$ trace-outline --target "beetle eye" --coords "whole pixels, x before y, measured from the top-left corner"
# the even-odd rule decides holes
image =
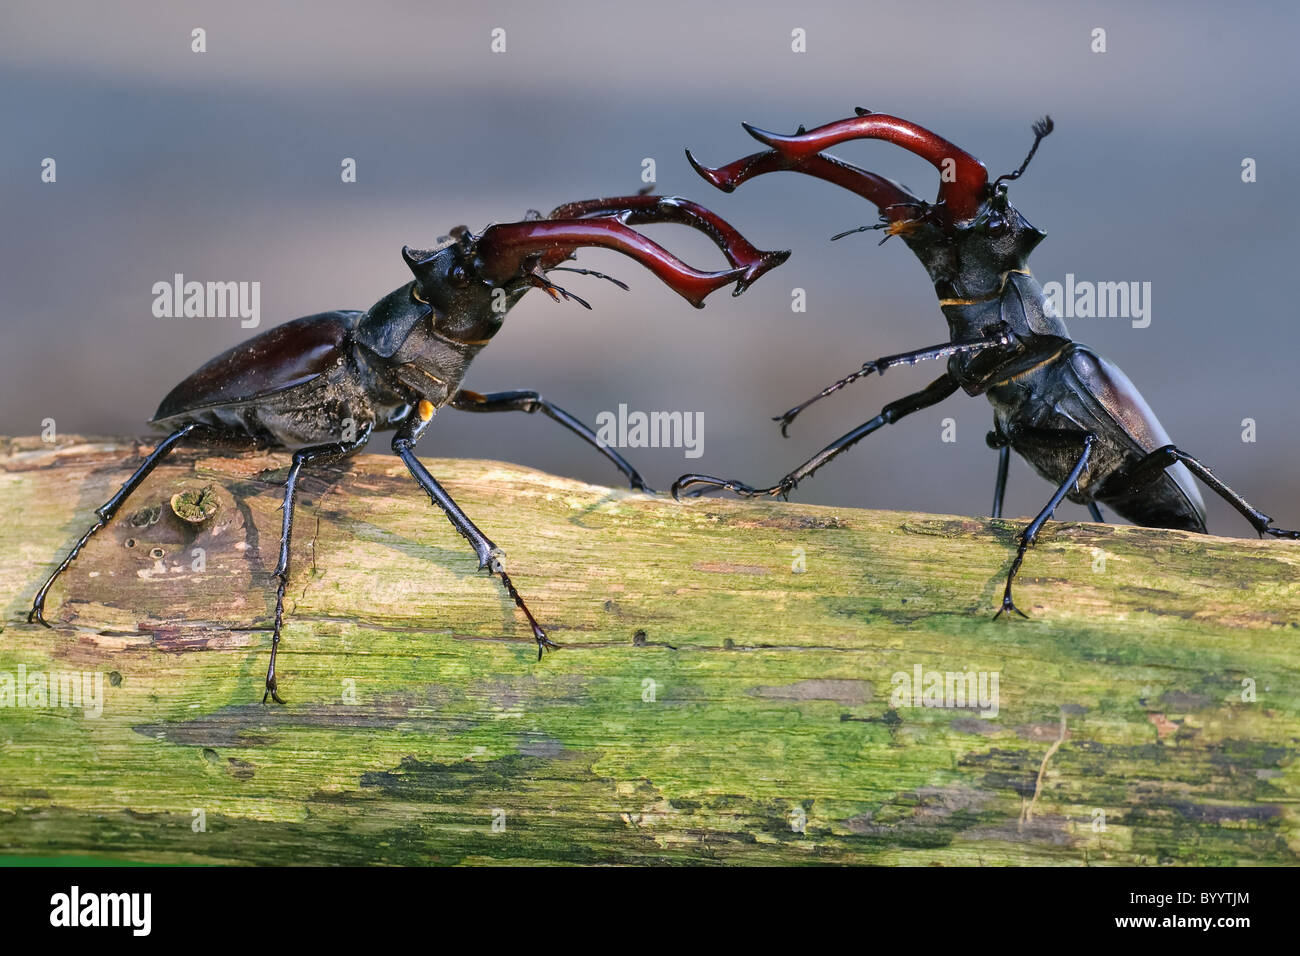
[[[1003,217],[994,215],[988,221],[986,227],[989,234],[995,236],[999,236],[1005,232],[1007,225],[1006,221]]]
[[[448,276],[449,282],[453,285],[462,288],[469,284],[469,278],[465,268],[460,264],[456,264],[450,270]]]

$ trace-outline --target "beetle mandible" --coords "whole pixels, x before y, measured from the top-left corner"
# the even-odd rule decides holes
[[[900,237],[924,263],[949,326],[950,342],[874,360],[778,417],[784,435],[794,418],[810,404],[865,376],[929,359],[947,358],[947,371],[922,390],[885,405],[880,414],[836,440],[769,488],[697,474],[682,475],[673,485],[674,496],[688,486],[721,487],[745,496],[787,496],[800,482],[876,429],[945,400],[960,388],[973,397],[985,393],[994,409],[994,426],[986,440],[999,454],[992,515],[1000,518],[1011,449],[1057,488],[1045,507],[1019,534],[997,617],[1009,610],[1025,616],[1014,604],[1011,587],[1028,549],[1063,498],[1087,505],[1094,520],[1103,521],[1098,501],[1134,524],[1206,533],[1205,507],[1192,475],[1236,508],[1260,535],[1297,540],[1300,532],[1280,529],[1191,455],[1174,444],[1134,385],[1116,365],[1071,338],[1062,319],[1051,311],[1041,286],[1028,269],[1028,257],[1045,236],[1008,203],[1006,182],[1018,179],[1053,126],[1049,116],[1034,124],[1034,143],[1020,168],[991,182],[981,161],[936,134],[909,121],[859,108],[856,116],[788,136],[743,126],[768,149],[716,168],[703,167],[686,151],[696,171],[727,193],[754,176],[785,170],[817,177],[853,191],[879,208],[879,222],[834,237],[874,228]],[[936,203],[922,201],[896,182],[825,154],[821,150],[858,138],[885,140],[920,156],[943,173]]]
[[[501,328],[506,313],[531,287],[590,306],[549,279],[547,273],[568,270],[624,284],[595,271],[562,266],[581,247],[605,247],[633,258],[697,308],[711,292],[736,282],[735,296],[790,254],[759,251],[718,215],[687,199],[642,195],[582,201],[557,207],[547,218],[532,212],[524,221],[490,225],[477,235],[460,225],[431,250],[401,250],[414,278],[364,311],[333,311],[297,319],[273,328],[217,356],[180,383],[163,400],[150,423],[169,432],[110,500],[96,511],[96,520],[37,592],[27,620],[45,624],[44,605],[51,587],[95,534],[109,522],[160,461],[185,440],[294,449],[285,483],[272,643],[264,694],[281,703],[276,676],[298,478],[303,466],[347,458],[364,447],[375,430],[397,429],[391,445],[415,479],[475,551],[480,567],[497,576],[530,625],[540,658],[544,647],[554,647],[506,573],[502,552],[476,527],[417,458],[413,450],[440,406],[474,412],[541,411],[599,450],[638,490],[651,491],[640,475],[618,452],[601,444],[591,429],[535,392],[518,390],[483,394],[460,388],[470,362]],[[630,226],[643,223],[677,223],[700,230],[722,250],[730,268],[712,272],[697,271]]]

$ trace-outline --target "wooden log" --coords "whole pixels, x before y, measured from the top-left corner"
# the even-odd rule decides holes
[[[1025,563],[1017,598],[1032,620],[992,619],[1021,522],[715,499],[684,502],[603,488],[496,462],[426,459],[427,466],[508,557],[512,577],[561,648],[539,661],[526,623],[393,456],[374,454],[304,473],[279,673],[286,706],[262,705],[286,455],[177,451],[87,548],[51,594],[48,629],[24,621],[35,590],[151,444],[68,438],[0,440],[0,575],[6,612],[0,640],[0,855],[181,863],[481,863],[1272,864],[1297,862],[1300,779],[1300,546],[1082,523],[1051,523]],[[211,486],[218,511],[199,526],[178,519],[170,499]],[[61,676],[83,678],[102,695],[69,707],[48,699]],[[968,674],[984,702],[958,699]]]

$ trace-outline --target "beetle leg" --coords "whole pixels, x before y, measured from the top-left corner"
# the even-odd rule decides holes
[[[558,647],[548,637],[529,609],[508,575],[502,562],[503,552],[481,532],[422,464],[412,449],[428,426],[428,420],[411,416],[394,437],[392,443],[393,451],[401,458],[416,481],[430,497],[433,503],[442,509],[453,526],[468,541],[478,557],[480,570],[486,569],[499,576],[507,592],[528,620],[538,647],[538,660],[546,647]]]
[[[1082,452],[1072,469],[1044,508],[1019,535],[1017,552],[1008,573],[1001,607],[995,615],[995,620],[1007,611],[1013,611],[1023,617],[1028,617],[1016,607],[1012,599],[1012,587],[1014,579],[1021,566],[1028,548],[1033,545],[1041,528],[1053,516],[1055,509],[1075,485],[1086,468],[1096,436],[1090,432],[1082,432],[1027,428],[1016,432],[1014,438],[1029,437],[1038,442],[1073,445],[1082,441]]]
[[[1271,527],[1272,519],[1252,506],[1200,461],[1173,445],[1167,445],[1151,452],[1129,471],[1120,486],[1115,489],[1107,488],[1107,494],[1121,495],[1137,489],[1146,484],[1174,463],[1181,462],[1198,478],[1242,515],[1261,536],[1268,535],[1273,537],[1289,539],[1300,539],[1300,532]]]
[[[1099,507],[1095,501],[1088,501],[1087,507],[1091,516],[1096,523],[1105,523],[1105,519]]]
[[[945,373],[921,391],[907,396],[885,406],[879,415],[836,440],[769,488],[756,489],[743,483],[697,474],[689,474],[679,477],[672,487],[672,493],[675,499],[682,490],[693,485],[705,485],[732,491],[744,497],[757,497],[766,496],[786,498],[797,485],[866,436],[887,424],[892,424],[907,415],[939,403],[957,391],[959,385]]]
[[[297,481],[303,465],[310,463],[323,463],[346,457],[361,449],[368,442],[374,425],[368,422],[355,441],[331,443],[305,447],[295,451],[285,484],[283,503],[282,530],[279,557],[274,574],[278,579],[271,653],[266,678],[263,704],[270,697],[280,704],[285,703],[278,695],[275,668],[283,621],[283,604],[289,578],[290,547],[296,498]]]
[[[569,413],[543,398],[536,391],[514,390],[484,394],[462,389],[451,399],[450,406],[459,410],[473,412],[491,412],[520,411],[531,413],[539,411],[571,431],[598,450],[618,468],[628,479],[632,488],[650,494],[654,493],[634,467],[617,452],[601,443],[594,432],[586,425]]]
[[[991,518],[1001,518],[1008,476],[1010,459],[1010,444],[1002,444],[999,448],[999,453],[997,473],[995,481],[995,490]]]
[[[83,535],[38,591],[27,619],[29,623],[38,623],[50,627],[44,618],[44,604],[50,589],[59,576],[70,566],[90,539],[114,517],[128,498],[154,469],[174,448],[181,440],[205,426],[190,422],[162,440],[114,495],[96,511],[96,521]]]
[[[812,404],[828,396],[850,384],[873,373],[882,374],[889,368],[914,365],[922,361],[947,357],[960,354],[972,354],[989,348],[1006,346],[1012,340],[1004,323],[997,323],[985,337],[977,341],[944,343],[922,349],[881,358],[864,363],[860,369],[837,381],[809,399],[772,419],[780,423],[783,436],[788,437],[788,427],[799,414]]]

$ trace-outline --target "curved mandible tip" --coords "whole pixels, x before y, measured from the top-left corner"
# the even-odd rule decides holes
[[[708,167],[699,162],[693,155],[690,149],[686,148],[684,152],[687,160],[696,173],[712,185],[725,193],[732,193],[739,184],[749,177],[741,174],[744,168],[753,157],[748,157],[723,167]]]

